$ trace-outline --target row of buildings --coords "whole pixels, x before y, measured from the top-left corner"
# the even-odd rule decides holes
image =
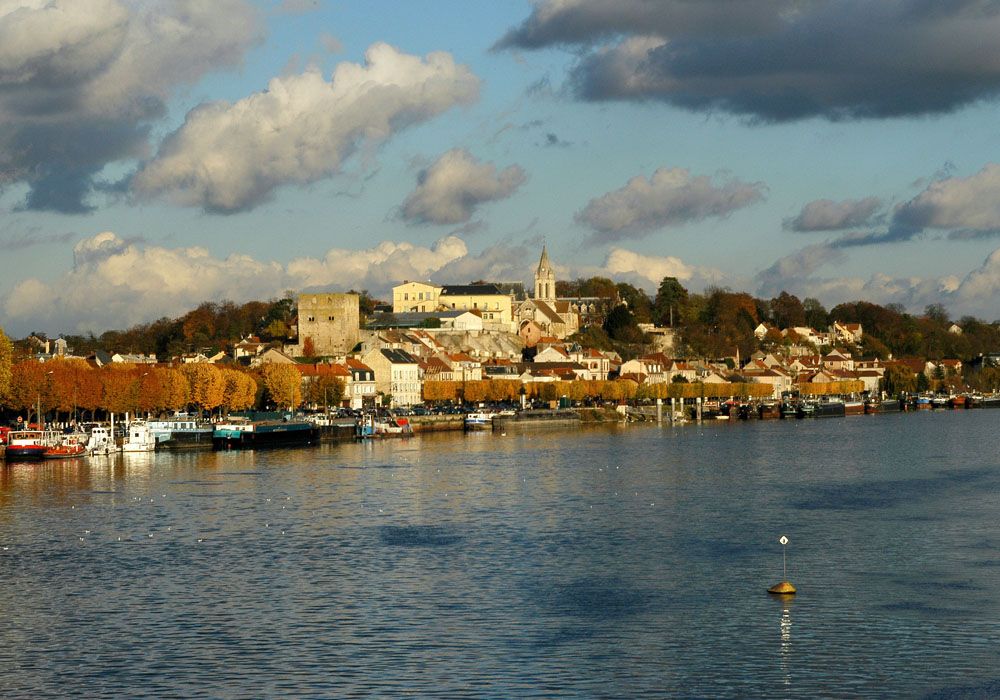
[[[528,296],[522,283],[501,282],[438,286],[429,282],[405,281],[392,289],[392,305],[379,310],[369,321],[368,329],[376,331],[385,328],[425,328],[448,332],[516,335],[524,347],[534,347],[544,338],[567,338],[593,319],[602,317],[614,301],[602,298],[558,298],[555,271],[544,246],[535,272],[533,294]],[[289,349],[291,354],[303,355],[307,346],[319,357],[351,353],[366,337],[361,325],[358,294],[319,293],[299,295],[296,333],[299,345]]]
[[[866,391],[877,391],[888,366],[904,363],[914,374],[960,376],[963,363],[953,359],[936,363],[914,360],[858,360],[843,348],[819,356],[816,347],[857,347],[863,339],[861,324],[836,322],[824,332],[807,327],[777,328],[761,323],[753,332],[758,339],[781,350],[714,361],[674,358],[672,329],[642,328],[654,340],[652,353],[625,362],[617,354],[579,346],[565,338],[607,313],[615,299],[557,297],[556,274],[544,246],[535,272],[533,294],[529,297],[520,283],[481,283],[442,286],[408,280],[393,288],[392,302],[362,325],[359,295],[334,293],[300,294],[294,331],[298,339],[280,348],[244,337],[229,353],[176,357],[174,362],[229,362],[251,366],[277,362],[296,365],[306,382],[318,376],[332,376],[344,382],[344,406],[360,408],[389,401],[397,407],[423,402],[425,382],[461,382],[501,379],[534,382],[623,379],[640,386],[676,382],[755,382],[771,385],[775,398],[801,382],[860,381]],[[97,365],[111,363],[147,364],[158,361],[152,356],[99,354],[92,359]],[[52,350],[55,355],[66,354],[65,341],[59,339]]]

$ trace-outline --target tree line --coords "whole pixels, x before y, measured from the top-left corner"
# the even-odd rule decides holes
[[[574,339],[587,346],[616,351],[626,359],[647,351],[648,342],[638,324],[646,323],[673,328],[676,335],[675,356],[720,358],[739,354],[745,358],[757,350],[774,351],[804,341],[792,334],[783,336],[776,330],[807,326],[823,333],[835,322],[862,324],[863,336],[859,350],[864,356],[882,359],[905,357],[972,359],[982,354],[1000,351],[1000,321],[987,322],[966,315],[953,322],[946,308],[939,304],[928,305],[922,314],[910,314],[900,305],[878,305],[864,300],[839,304],[828,310],[816,298],[801,299],[784,291],[772,298],[761,298],[719,287],[710,287],[702,293],[691,293],[674,277],[664,277],[652,298],[643,290],[626,283],[616,283],[607,278],[595,277],[566,283],[557,283],[557,289],[568,296],[599,296],[612,299],[616,303],[600,325],[581,329]],[[760,340],[753,333],[762,322],[775,328]]]
[[[971,359],[981,354],[1000,351],[1000,324],[965,315],[954,322],[941,304],[928,305],[922,314],[911,314],[898,304],[883,306],[865,301],[846,302],[827,310],[817,298],[801,299],[784,291],[769,299],[714,286],[701,293],[690,293],[676,277],[664,277],[653,296],[631,284],[598,277],[556,282],[560,297],[594,297],[608,300],[606,313],[571,338],[587,347],[617,351],[625,360],[649,351],[649,342],[638,324],[649,323],[674,329],[678,342],[674,356],[727,357],[739,353],[745,358],[757,350],[774,351],[802,340],[772,332],[758,340],[753,331],[761,322],[782,329],[805,326],[824,332],[834,321],[863,324],[864,336],[860,349],[864,355],[881,359],[911,357]],[[205,303],[176,319],[163,318],[123,330],[110,330],[100,334],[64,336],[76,355],[84,355],[96,351],[155,354],[161,361],[193,351],[214,352],[229,349],[243,337],[254,336],[279,346],[290,338],[297,310],[293,292],[279,299],[238,304],[229,301]],[[377,301],[365,291],[360,291],[362,320],[373,312]],[[28,348],[23,342],[14,348],[14,356],[26,356]],[[950,332],[953,322],[962,333]]]
[[[7,372],[3,370],[3,343],[0,341],[0,407],[19,414],[28,421],[37,420],[39,409],[42,416],[51,415],[55,421],[73,416],[94,419],[103,414],[116,413],[159,415],[182,411],[196,411],[200,413],[225,413],[256,408],[294,408],[304,405],[338,405],[343,396],[344,382],[337,377],[322,373],[305,381],[297,366],[269,364],[255,370],[195,363],[171,367],[147,365],[112,365],[96,368],[85,361],[76,359],[55,359],[44,363],[28,360],[7,364]]]

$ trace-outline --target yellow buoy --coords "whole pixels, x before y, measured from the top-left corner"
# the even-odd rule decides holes
[[[797,592],[795,588],[787,579],[782,581],[768,589],[768,593],[780,595],[793,595]],[[783,577],[787,577],[787,569],[785,549],[790,540],[782,534],[778,541],[782,545],[783,559]]]

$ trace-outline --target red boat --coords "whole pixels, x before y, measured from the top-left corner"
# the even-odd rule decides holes
[[[59,444],[59,436],[55,432],[39,430],[22,430],[18,431],[11,431],[8,436],[8,443],[6,449],[6,457],[7,461],[39,460],[44,459],[47,450]]]
[[[86,446],[87,436],[83,434],[75,433],[61,436],[58,444],[50,446],[45,452],[43,456],[44,459],[62,459],[80,457],[86,453]]]

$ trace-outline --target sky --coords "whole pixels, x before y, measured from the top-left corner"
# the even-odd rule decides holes
[[[477,280],[530,281],[544,244],[561,280],[600,275],[655,291],[663,276],[675,276],[692,292],[716,285],[769,298],[783,291],[833,304],[862,299],[917,311],[941,303],[952,316],[1000,317],[1000,0],[406,0],[0,0],[0,325],[10,335],[96,333],[183,314],[204,301],[273,299],[288,292],[363,289],[383,298],[403,279],[453,284]]]

